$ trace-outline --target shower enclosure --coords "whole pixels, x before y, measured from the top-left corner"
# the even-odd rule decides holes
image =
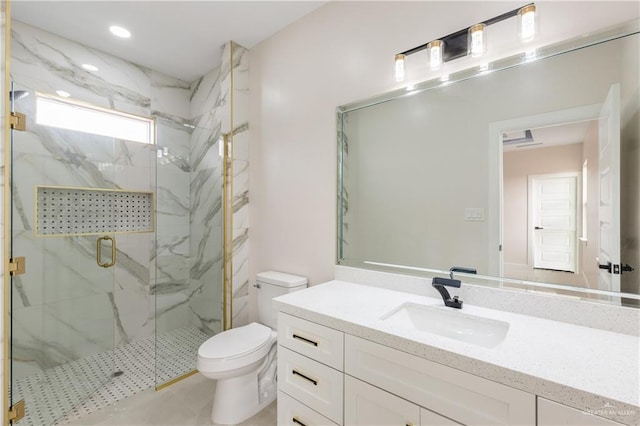
[[[230,41],[220,48],[221,65],[190,83],[11,19],[10,70],[13,112],[24,114],[25,130],[13,129],[6,145],[5,191],[11,196],[5,207],[7,254],[16,270],[7,277],[10,307],[4,312],[10,326],[6,375],[10,406],[17,409],[26,400],[26,415],[19,424],[33,425],[63,424],[139,391],[167,386],[195,372],[196,351],[204,340],[226,328],[247,323],[248,276],[247,255],[248,227],[248,51]],[[41,112],[62,106],[66,112],[46,120]],[[138,130],[121,133],[132,125]],[[234,145],[239,146],[237,158],[233,154]],[[88,116],[99,115],[93,122]]]
[[[40,124],[38,101],[44,98],[64,103],[64,99],[43,94],[14,82],[12,109],[25,115],[26,131],[12,130],[10,144],[11,157],[10,258],[26,258],[25,273],[11,273],[10,405],[26,401],[26,416],[20,424],[45,425],[67,422],[141,390],[165,385],[195,371],[195,353],[202,342],[222,329],[222,158],[215,159],[204,171],[194,171],[188,163],[191,140],[213,132],[196,126],[178,128],[169,120],[159,117],[151,121],[154,133],[151,144]],[[192,199],[193,188],[213,190]],[[205,233],[190,241],[192,231]]]

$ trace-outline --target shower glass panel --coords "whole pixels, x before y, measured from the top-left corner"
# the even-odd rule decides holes
[[[111,263],[111,248],[108,241],[102,243],[102,260],[97,257],[98,237],[114,237],[108,232],[83,236],[84,220],[94,213],[92,204],[83,193],[73,195],[71,188],[64,201],[39,187],[110,189],[116,187],[114,163],[115,144],[113,138],[36,125],[36,91],[14,84],[12,110],[26,115],[26,131],[11,130],[11,203],[9,211],[11,226],[10,257],[26,257],[26,273],[11,277],[11,301],[10,392],[12,405],[25,398],[27,415],[20,424],[48,425],[57,422],[109,380],[114,372],[114,292],[115,268],[99,267],[98,263]],[[52,209],[66,212],[67,223],[54,222],[50,214]]]
[[[155,383],[158,388],[195,371],[196,354],[199,347],[208,338],[222,330],[223,280],[223,211],[222,207],[223,169],[223,159],[220,153],[220,142],[213,129],[180,124],[157,116],[156,125],[158,150],[156,158],[157,182],[157,213],[156,280],[152,292],[155,296],[156,342]]]

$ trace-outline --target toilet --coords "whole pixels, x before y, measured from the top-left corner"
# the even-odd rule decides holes
[[[307,278],[279,272],[269,271],[257,274],[256,281],[259,323],[257,322],[225,331],[211,337],[199,347],[197,357],[197,369],[204,376],[217,381],[212,411],[212,422],[217,425],[235,425],[251,417],[275,400],[277,391],[276,386],[276,346],[277,338],[276,327],[277,317],[272,302],[272,298],[288,293],[307,288]]]

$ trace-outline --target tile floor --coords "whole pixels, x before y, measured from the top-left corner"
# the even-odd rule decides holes
[[[108,426],[122,425],[133,426],[169,425],[174,426],[213,425],[210,417],[212,407],[215,382],[206,378],[199,374],[194,375],[160,391],[149,389],[121,401],[112,406],[104,408],[83,418],[67,424],[89,426],[95,425]],[[274,402],[259,413],[239,426],[276,426],[276,403]]]
[[[196,349],[209,337],[194,327],[184,327],[163,334],[157,339],[153,336],[119,347],[114,350],[93,355],[61,365],[43,372],[14,380],[12,388],[15,400],[26,399],[26,417],[20,421],[21,426],[46,426],[54,424],[66,424],[82,418],[107,406],[150,388],[154,388],[157,383],[164,383],[194,369]],[[112,378],[113,370],[120,370],[125,374]]]

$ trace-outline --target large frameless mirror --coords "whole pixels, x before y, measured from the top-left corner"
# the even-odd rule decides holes
[[[448,273],[451,268],[460,267],[475,274],[457,274],[466,281],[568,294],[626,305],[637,305],[640,291],[639,100],[639,48],[638,21],[599,34],[540,49],[536,58],[521,56],[508,58],[493,64],[492,70],[468,70],[452,75],[449,81],[432,80],[411,91],[401,90],[370,100],[338,108],[339,156],[338,264],[418,274]]]

